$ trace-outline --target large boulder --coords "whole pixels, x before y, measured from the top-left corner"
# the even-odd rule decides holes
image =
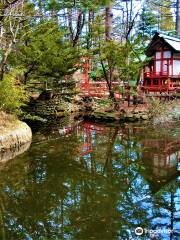
[[[3,151],[7,150],[7,149],[19,147],[26,143],[31,142],[32,138],[32,132],[29,126],[25,123],[18,120],[15,120],[14,122],[4,127],[1,127],[0,130],[0,152]]]

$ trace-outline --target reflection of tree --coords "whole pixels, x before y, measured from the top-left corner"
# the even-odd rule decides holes
[[[178,201],[179,196],[178,193],[178,184],[176,180],[173,180],[168,184],[161,189],[160,191],[155,194],[154,214],[153,218],[154,224],[154,228],[156,229],[160,228],[161,229],[167,229],[172,230],[174,231],[166,235],[170,236],[169,237],[169,239],[173,239],[174,236],[178,237],[178,225],[179,219],[178,214],[179,210]],[[164,237],[162,233],[162,238]]]
[[[83,128],[79,127],[75,132],[67,136],[63,136],[56,140],[33,145],[29,151],[8,164],[6,168],[1,171],[0,179],[1,189],[0,193],[1,205],[1,228],[0,239],[44,239],[114,239],[124,239],[131,236],[135,239],[134,230],[136,226],[141,226],[148,229],[159,228],[160,223],[168,219],[168,227],[175,227],[177,223],[177,185],[176,181],[172,187],[167,185],[153,196],[148,183],[145,179],[147,172],[141,158],[142,154],[142,143],[138,138],[138,133],[134,134],[134,129],[106,128],[100,132],[94,129],[91,130],[92,153],[83,155],[82,150],[82,146],[85,138]],[[147,240],[147,235],[143,237]]]
[[[108,176],[109,178],[112,173],[112,159],[114,151],[115,142],[117,137],[118,131],[119,130],[117,126],[116,128],[110,128],[108,136],[107,148],[106,159],[104,167],[104,172],[105,170],[107,174],[107,178]]]

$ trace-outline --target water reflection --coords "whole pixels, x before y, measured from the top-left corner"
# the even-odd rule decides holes
[[[1,218],[0,223],[1,228],[0,239],[83,239],[101,239],[105,240],[118,239],[178,239],[179,229],[179,204],[180,192],[178,187],[177,168],[180,146],[177,126],[171,131],[158,131],[151,128],[145,128],[138,126],[109,127],[85,122],[75,127],[69,128],[68,132],[54,129],[53,134],[56,139],[52,140],[48,134],[41,135],[43,141],[38,144],[34,142],[29,151],[10,162],[1,170],[0,179],[1,188],[0,195]],[[138,237],[133,232],[138,225],[149,230],[165,229],[174,230],[170,233],[159,233],[157,237],[150,237],[148,233]]]
[[[28,150],[31,144],[31,142],[27,142],[27,143],[21,145],[21,146],[14,148],[8,149],[4,151],[0,151],[0,167],[3,163],[7,162],[7,161],[12,159]]]

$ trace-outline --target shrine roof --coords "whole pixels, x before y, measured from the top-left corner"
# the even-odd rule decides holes
[[[164,34],[159,33],[157,32],[153,37],[147,48],[146,53],[147,55],[151,55],[158,43],[159,44],[163,43],[165,44],[174,51],[176,52],[180,52],[180,38],[179,38],[175,36],[171,36]]]

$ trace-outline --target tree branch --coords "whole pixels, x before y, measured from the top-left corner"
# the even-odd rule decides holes
[[[73,41],[73,45],[74,47],[77,43],[82,32],[83,26],[84,28],[85,20],[85,12],[81,13],[83,12],[79,12],[78,16],[77,25],[77,30],[76,35]]]

